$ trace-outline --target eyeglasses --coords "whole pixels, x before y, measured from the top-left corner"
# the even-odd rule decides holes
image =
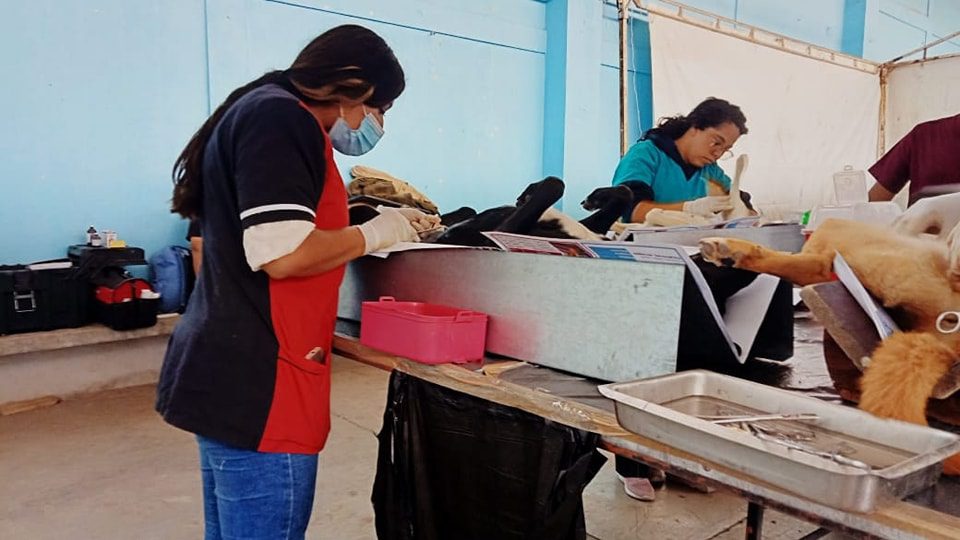
[[[717,158],[718,161],[728,160],[733,157],[733,154],[729,147],[726,147],[724,143],[721,139],[715,137],[710,143],[709,147],[711,153],[715,155],[719,150],[720,154]]]

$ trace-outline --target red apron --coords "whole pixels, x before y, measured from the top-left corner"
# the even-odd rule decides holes
[[[269,287],[273,328],[279,344],[275,386],[272,404],[258,450],[266,452],[315,453],[323,449],[330,427],[330,366],[332,341],[336,320],[339,289],[346,268],[342,266],[320,275],[271,281]],[[322,195],[316,206],[315,228],[326,230],[341,229],[349,225],[346,189],[333,158],[333,151],[329,138],[325,137],[324,148],[326,167]],[[318,346],[323,351],[312,360],[305,357]]]

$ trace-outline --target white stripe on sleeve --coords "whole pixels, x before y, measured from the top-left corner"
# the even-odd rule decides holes
[[[315,218],[316,214],[314,210],[306,206],[297,204],[272,204],[268,205],[264,205],[248,209],[240,213],[240,219],[242,220],[252,216],[264,213],[278,211],[301,211],[306,213]]]

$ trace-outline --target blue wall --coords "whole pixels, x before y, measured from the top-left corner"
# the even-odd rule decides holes
[[[885,62],[903,53],[926,44],[960,29],[960,1],[954,0],[809,0],[805,1],[773,0],[685,0],[683,3],[777,33],[879,62]],[[931,54],[960,53],[960,38],[931,49]]]
[[[89,224],[116,230],[131,243],[153,248],[179,240],[185,230],[165,207],[170,196],[169,171],[177,153],[207,111],[202,0],[168,0],[161,3],[114,1],[19,0],[3,2],[0,12],[0,63],[5,81],[0,87],[0,102],[4,103],[0,125],[0,230],[5,231],[0,242],[0,264],[63,257],[68,244],[81,242]]]
[[[878,61],[888,61],[904,53],[944,37],[960,29],[960,3],[956,0],[865,0],[866,4],[864,57]],[[960,38],[956,38],[942,44],[932,47],[928,54],[932,55],[960,53]]]
[[[503,0],[468,3],[454,10],[434,1],[384,2],[380,0],[302,1],[296,2],[209,0],[211,86],[212,100],[218,103],[235,87],[274,67],[286,67],[310,38],[327,28],[346,23],[361,23],[378,33],[391,45],[407,73],[407,88],[385,119],[386,135],[374,150],[360,158],[337,157],[344,178],[349,181],[348,170],[353,164],[364,164],[383,169],[420,187],[443,208],[452,209],[466,202],[482,207],[503,204],[510,192],[542,175],[543,94],[545,35],[543,3],[529,1]]]
[[[151,250],[182,240],[186,225],[168,212],[170,167],[186,140],[230,90],[272,68],[285,67],[308,40],[328,27],[347,22],[364,24],[385,36],[408,71],[408,88],[386,119],[387,136],[373,152],[361,158],[339,158],[344,177],[356,162],[381,168],[418,185],[447,210],[465,204],[481,208],[509,202],[524,185],[549,173],[563,176],[570,186],[561,207],[579,216],[578,203],[591,188],[608,183],[619,154],[617,49],[618,33],[615,5],[594,0],[488,0],[469,2],[430,0],[167,0],[153,3],[122,0],[9,0],[0,4],[0,55],[6,80],[0,91],[4,106],[0,135],[0,225],[6,233],[0,241],[0,264],[62,257],[66,245],[80,241],[87,225],[117,230],[129,243]],[[797,38],[883,61],[960,27],[960,2],[941,0],[687,0],[692,5]],[[631,21],[630,141],[652,124],[649,36],[643,17]],[[933,52],[960,51],[958,43],[949,43]]]

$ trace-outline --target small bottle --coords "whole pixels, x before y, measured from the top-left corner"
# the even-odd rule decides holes
[[[98,233],[94,232],[91,236],[90,242],[90,246],[95,247],[103,247],[103,241],[101,237]]]
[[[87,229],[86,234],[86,244],[88,245],[92,245],[92,240],[93,236],[97,234],[97,231],[92,225]]]

